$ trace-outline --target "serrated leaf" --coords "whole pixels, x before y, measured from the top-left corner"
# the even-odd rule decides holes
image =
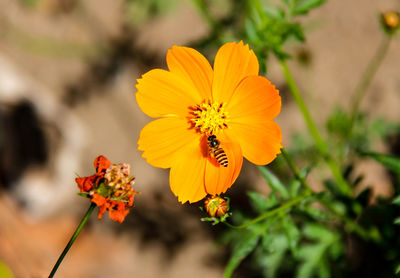
[[[290,196],[289,195],[288,191],[282,182],[269,170],[266,167],[262,166],[257,166],[260,172],[263,177],[267,182],[271,188],[273,190],[279,192],[284,199],[286,199]]]
[[[304,14],[308,13],[310,10],[315,8],[323,4],[326,0],[298,0],[292,12],[293,15],[297,15]]]
[[[253,251],[257,244],[259,240],[259,235],[254,233],[249,233],[246,235],[244,235],[234,248],[231,256],[229,260],[225,269],[224,275],[223,277],[225,278],[230,278],[234,271],[245,258]]]
[[[361,152],[361,155],[366,156],[367,156],[374,159],[382,164],[386,167],[393,171],[397,174],[400,175],[400,158],[390,155],[382,154],[374,152]]]

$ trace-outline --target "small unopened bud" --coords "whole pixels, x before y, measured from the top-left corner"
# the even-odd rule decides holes
[[[383,26],[384,26],[385,30],[392,32],[399,28],[400,20],[400,14],[397,12],[391,11],[387,11],[389,12],[382,13],[381,17]]]
[[[204,204],[206,211],[210,217],[223,217],[228,212],[229,208],[229,206],[226,200],[218,196],[212,196],[208,198],[207,198]]]

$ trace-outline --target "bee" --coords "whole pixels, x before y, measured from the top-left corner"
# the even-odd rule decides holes
[[[218,163],[224,167],[227,167],[228,165],[228,159],[226,154],[222,147],[220,147],[220,143],[218,139],[217,139],[215,135],[211,135],[207,138],[209,149],[210,147],[210,151],[212,154],[216,159]]]

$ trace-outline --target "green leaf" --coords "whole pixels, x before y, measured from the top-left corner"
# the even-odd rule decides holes
[[[296,197],[299,193],[300,187],[301,189],[301,183],[297,180],[291,180],[289,184],[289,189],[291,198]]]
[[[224,276],[222,277],[226,278],[230,278],[234,271],[239,265],[254,249],[256,247],[259,240],[259,234],[249,232],[246,236],[246,233],[237,244],[234,248],[231,256],[229,260],[225,269]]]
[[[292,14],[295,15],[305,14],[309,12],[310,10],[315,8],[323,4],[326,0],[297,0],[294,8],[292,11]]]
[[[269,170],[266,167],[262,166],[257,166],[260,172],[263,177],[267,182],[271,188],[273,190],[280,193],[283,198],[285,199],[289,198],[289,194],[288,191],[281,181]]]
[[[366,156],[367,156],[374,159],[382,164],[386,167],[393,171],[398,175],[400,175],[400,158],[398,157],[393,156],[374,152],[361,152],[361,155]]]
[[[395,272],[396,275],[399,275],[400,273],[400,264],[398,265],[397,266]]]
[[[300,237],[300,232],[297,227],[293,222],[290,217],[290,216],[283,218],[283,227],[289,247],[294,255],[296,252],[296,248],[297,248]]]
[[[261,213],[269,209],[270,207],[270,205],[267,198],[264,196],[256,192],[249,191],[247,194],[248,195],[250,199],[251,205],[256,212]]]
[[[81,193],[77,193],[77,195],[88,198],[91,196],[89,195],[91,194],[87,193],[79,192]]]
[[[313,207],[304,207],[306,208],[301,209],[311,217],[316,220],[325,221],[329,221],[334,219],[335,218],[320,209]]]
[[[328,237],[332,235],[332,232],[330,231],[325,227],[321,225],[315,224],[307,224],[309,225],[305,226],[304,231],[305,236],[311,239],[320,240],[322,240],[322,238]]]
[[[277,272],[279,268],[282,264],[282,262],[285,258],[285,254],[288,248],[287,241],[284,235],[279,235],[263,234],[263,242],[268,240],[270,244],[269,248],[265,250],[268,255],[256,259],[262,259],[262,262],[258,262],[264,265],[263,269],[265,269],[266,277],[272,277],[270,278],[276,277]]]
[[[329,278],[331,272],[329,268],[329,261],[330,257],[337,258],[342,252],[343,248],[337,246],[341,246],[340,237],[335,232],[324,226],[316,224],[310,224],[305,226],[303,232],[306,238],[311,239],[311,243],[307,242],[299,248],[297,258],[302,261],[296,275],[297,278],[312,278],[317,272],[319,277]],[[332,250],[333,247],[336,250]]]
[[[396,197],[392,202],[392,204],[399,206],[400,206],[400,195]]]
[[[400,217],[397,217],[394,221],[393,223],[397,225],[400,225]]]
[[[257,33],[257,31],[256,26],[255,26],[253,21],[247,19],[245,22],[245,28],[247,36],[252,45],[257,45],[261,43],[262,43]]]
[[[290,197],[293,198],[297,196],[298,196],[300,188],[301,188],[301,183],[296,179],[294,179],[290,181],[289,186]],[[305,180],[308,174],[311,170],[312,168],[311,166],[307,166],[300,170],[300,176]]]

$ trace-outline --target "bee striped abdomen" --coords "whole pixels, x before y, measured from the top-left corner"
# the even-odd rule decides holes
[[[218,163],[224,167],[227,167],[228,165],[228,160],[225,151],[221,148],[217,148],[219,149],[214,150],[214,155]]]
[[[227,167],[228,165],[228,159],[226,154],[224,150],[220,146],[220,144],[215,135],[212,135],[207,138],[209,147],[210,147],[210,151],[217,161],[218,163],[224,167]]]

